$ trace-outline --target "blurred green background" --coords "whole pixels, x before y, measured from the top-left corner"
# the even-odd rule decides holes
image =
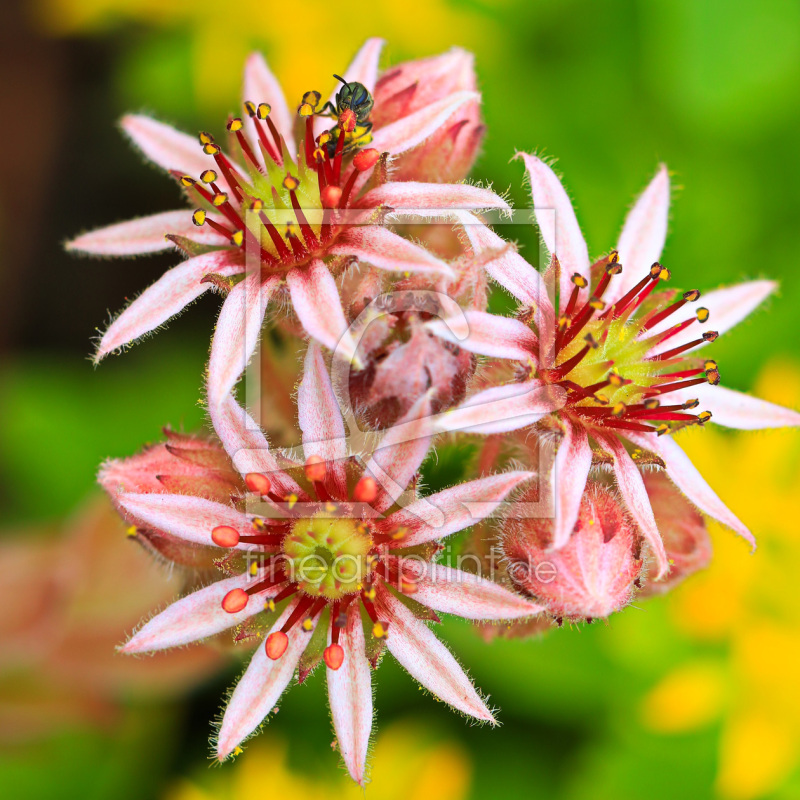
[[[238,101],[242,62],[252,48],[261,48],[291,98],[312,87],[324,91],[367,36],[386,37],[385,65],[461,46],[475,52],[489,135],[473,176],[506,190],[520,207],[528,202],[516,149],[556,156],[594,255],[615,243],[626,209],[663,160],[673,172],[675,191],[665,262],[678,284],[705,289],[747,278],[781,279],[781,294],[715,346],[726,384],[796,406],[800,403],[800,368],[793,331],[800,286],[795,277],[800,205],[800,4],[792,0],[588,0],[356,4],[241,0],[215,6],[180,0],[30,0],[3,4],[0,175],[0,500],[3,657],[0,661],[0,786],[13,798],[224,798],[279,788],[289,796],[335,797],[350,789],[335,767],[322,680],[288,693],[266,741],[221,770],[207,770],[209,723],[240,666],[226,656],[185,650],[182,667],[146,663],[153,680],[131,679],[142,662],[121,666],[112,648],[148,609],[170,598],[163,577],[86,498],[101,459],[132,454],[166,423],[192,431],[203,424],[199,388],[217,299],[205,297],[161,334],[95,370],[87,359],[97,327],[168,266],[171,256],[125,261],[76,260],[61,251],[61,242],[82,230],[175,206],[176,187],[140,161],[115,127],[122,112],[142,109],[187,129],[219,131]],[[800,798],[800,611],[791,580],[800,559],[792,517],[799,491],[797,433],[693,436],[690,447],[721,494],[762,539],[754,558],[725,531],[713,531],[719,555],[713,567],[663,599],[647,600],[604,623],[557,631],[540,640],[482,642],[468,626],[447,620],[443,633],[502,714],[500,730],[472,727],[421,693],[389,658],[378,672],[377,778],[367,797],[728,798]],[[137,564],[136,581],[87,598],[81,558],[104,564]],[[87,629],[107,632],[96,654],[84,640]],[[103,528],[96,542],[79,540],[86,525]],[[534,233],[515,229],[523,247],[535,248]],[[103,682],[84,680],[102,663]]]

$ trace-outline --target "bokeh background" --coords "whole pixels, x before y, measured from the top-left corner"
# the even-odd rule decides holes
[[[208,727],[241,664],[231,653],[202,647],[148,660],[124,659],[112,649],[146,612],[174,597],[180,582],[141,553],[93,490],[95,467],[106,457],[127,455],[158,436],[163,423],[191,431],[204,425],[199,388],[216,298],[202,299],[164,332],[94,370],[87,357],[96,328],[169,265],[170,256],[115,262],[71,259],[61,243],[81,230],[174,207],[177,189],[129,148],[115,125],[124,110],[146,110],[188,129],[219,130],[237,104],[242,62],[252,48],[261,48],[292,98],[313,87],[324,91],[367,36],[387,37],[386,65],[460,46],[475,51],[489,134],[474,175],[527,204],[516,148],[557,156],[594,254],[615,242],[626,208],[663,159],[674,172],[675,191],[665,263],[685,287],[706,289],[745,278],[780,278],[781,294],[715,346],[726,384],[796,407],[800,404],[800,369],[796,334],[800,230],[800,5],[792,0],[499,0],[364,3],[245,0],[213,5],[187,0],[3,0],[0,36],[0,478],[0,784],[5,797],[194,800],[262,795],[313,798],[361,796],[337,768],[320,676],[288,694],[268,732],[231,765],[209,771]],[[800,798],[800,539],[795,521],[800,490],[800,433],[790,432],[733,434],[706,429],[683,438],[712,484],[762,542],[754,557],[727,531],[713,529],[716,557],[712,567],[669,595],[637,604],[603,624],[562,629],[536,641],[497,640],[488,646],[466,625],[447,620],[442,632],[501,711],[501,729],[474,728],[422,693],[388,657],[377,674],[379,716],[374,781],[367,798],[673,798]],[[524,246],[535,247],[533,234],[516,230]]]

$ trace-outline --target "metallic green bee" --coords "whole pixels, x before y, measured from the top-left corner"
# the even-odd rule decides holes
[[[372,123],[369,118],[374,105],[373,97],[363,84],[356,82],[348,82],[338,75],[334,75],[343,85],[336,96],[336,107],[329,101],[320,109],[319,114],[337,118],[337,125],[328,131],[330,137],[325,144],[329,157],[334,157],[340,135],[344,134],[345,140],[343,152],[348,153],[369,143],[372,139]]]

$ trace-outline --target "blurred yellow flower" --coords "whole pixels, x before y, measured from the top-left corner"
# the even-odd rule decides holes
[[[34,24],[41,30],[55,36],[103,32],[125,22],[137,22],[159,27],[179,28],[190,33],[193,45],[198,104],[208,109],[226,105],[239,95],[240,66],[251,49],[264,45],[270,66],[280,79],[290,102],[312,87],[327,93],[332,86],[331,72],[343,69],[366,38],[380,35],[388,40],[388,56],[391,62],[399,60],[395,48],[406,58],[435,54],[456,44],[469,48],[481,42],[483,49],[497,37],[487,36],[486,27],[493,24],[491,14],[481,12],[477,5],[466,6],[445,0],[361,5],[356,11],[328,0],[300,0],[284,6],[262,0],[240,0],[215,6],[186,0],[38,0],[31,4]]]
[[[693,461],[758,538],[759,548],[753,556],[741,542],[724,530],[715,531],[715,556],[710,569],[694,578],[673,596],[670,611],[675,627],[692,642],[714,646],[721,653],[716,660],[697,656],[668,675],[646,696],[642,710],[643,722],[652,729],[667,733],[690,730],[722,717],[717,790],[721,797],[749,800],[775,791],[800,764],[800,595],[788,569],[800,563],[800,539],[796,517],[800,495],[800,443],[797,437],[775,431],[734,433],[706,430],[694,431],[683,440]],[[790,363],[773,362],[762,372],[756,394],[790,407],[800,406],[800,371]]]
[[[467,753],[457,743],[450,741],[433,741],[415,722],[407,721],[390,725],[378,735],[373,761],[375,779],[368,785],[367,796],[372,800],[461,800],[468,796],[471,782],[471,769]],[[271,734],[260,736],[230,767],[214,773],[203,772],[194,780],[186,779],[175,785],[165,796],[165,800],[238,800],[243,797],[258,797],[265,796],[295,800],[364,800],[364,790],[358,786],[344,773],[317,779],[291,771],[287,764],[288,744]]]

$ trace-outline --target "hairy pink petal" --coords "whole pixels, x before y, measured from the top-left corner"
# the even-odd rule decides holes
[[[439,129],[455,111],[468,102],[480,99],[480,95],[472,91],[460,91],[453,93],[377,130],[370,146],[382,152],[388,152],[392,155],[397,155],[411,149],[421,143]]]
[[[752,313],[778,287],[774,281],[760,280],[743,283],[702,294],[696,305],[708,308],[710,312],[709,321],[703,326],[693,324],[679,334],[654,347],[649,353],[652,355],[667,351],[698,339],[704,330],[713,330],[722,334],[729,330]],[[665,331],[675,324],[675,320],[671,318],[653,327],[649,334],[654,335]],[[708,343],[702,342],[692,350],[703,347]]]
[[[221,251],[194,257],[169,270],[122,311],[111,324],[101,338],[94,360],[99,361],[113,351],[154,330],[174,316],[208,289],[210,284],[201,282],[206,275],[213,273],[229,276],[244,272],[244,267],[236,257],[225,251]]]
[[[258,342],[267,306],[280,281],[278,275],[272,275],[262,281],[261,274],[259,269],[249,274],[229,292],[220,312],[212,343],[208,372],[208,405],[218,405],[230,393],[252,357]]]
[[[670,197],[670,185],[668,172],[665,165],[661,165],[658,171],[627,216],[617,247],[619,254],[619,260],[623,267],[623,273],[609,283],[604,299],[607,303],[612,303],[620,298],[644,277],[651,265],[660,259],[666,238]]]
[[[177,210],[147,216],[101,228],[84,234],[66,243],[66,249],[91,255],[106,256],[130,256],[158,252],[170,249],[175,246],[171,241],[165,238],[167,233],[189,238],[198,243],[215,246],[227,246],[229,241],[208,226],[198,228],[192,221],[191,213],[187,210]]]
[[[252,534],[252,527],[247,517],[233,507],[203,498],[187,495],[144,493],[120,493],[114,500],[135,520],[184,540],[201,545],[215,546],[211,538],[211,532],[216,526],[225,525],[235,528],[242,534]],[[236,549],[245,549],[248,545],[240,543]]]
[[[328,469],[337,491],[336,495],[341,497],[346,495],[346,477],[344,469],[344,460],[347,455],[347,444],[345,427],[338,401],[335,395],[321,349],[317,344],[311,342],[306,353],[303,376],[298,391],[298,419],[302,434],[304,457],[317,456],[328,462]]]
[[[675,485],[700,511],[717,520],[741,536],[755,548],[755,538],[748,528],[733,514],[708,484],[683,450],[671,436],[657,437],[653,434],[626,434],[631,441],[660,455],[666,464],[666,473]]]
[[[255,614],[263,611],[263,600],[253,596],[242,611],[230,613],[222,609],[222,600],[229,591],[238,588],[246,588],[254,580],[248,575],[240,575],[215,582],[176,601],[138,630],[119,651],[126,653],[138,653],[161,650],[184,645],[207,638],[241,623]]]
[[[483,721],[495,722],[493,715],[480,697],[466,674],[448,649],[425,624],[416,618],[409,609],[393,596],[382,583],[377,583],[375,605],[379,615],[390,622],[387,646],[390,652],[409,674],[440,699],[462,712]]]
[[[426,324],[426,328],[436,335],[474,353],[495,358],[508,359],[525,362],[538,363],[538,339],[528,326],[516,319],[503,317],[479,311],[468,311],[451,318],[432,320]]]
[[[431,407],[430,397],[426,394],[419,398],[403,418],[387,431],[373,452],[364,471],[372,476],[379,486],[379,496],[372,505],[377,511],[383,511],[393,504],[407,488],[429,450],[432,438],[432,430],[430,421]]]
[[[327,669],[328,695],[332,718],[340,753],[350,775],[358,784],[363,785],[373,717],[373,705],[370,666],[365,654],[365,641],[359,602],[352,602],[348,609],[346,627],[340,631],[339,642],[344,651],[344,661],[338,670]],[[329,631],[328,644],[332,640]]]
[[[470,398],[457,408],[448,411],[438,416],[434,424],[439,431],[466,431],[485,434],[506,432],[528,427],[564,405],[567,395],[560,387],[546,384],[538,380],[532,380],[522,383],[513,383],[485,390]]]
[[[352,256],[382,269],[403,272],[440,274],[450,278],[454,277],[453,271],[446,263],[419,246],[382,227],[376,226],[352,227],[341,235],[337,241],[330,249],[330,253],[335,255]]]
[[[571,277],[574,273],[579,273],[588,281],[590,277],[590,265],[587,247],[576,218],[572,204],[560,181],[551,168],[537,157],[522,153],[521,156],[526,166],[529,175],[534,206],[542,236],[549,251],[557,256],[561,267],[560,291],[561,297],[560,303],[563,308],[573,288]],[[555,210],[554,218],[551,213],[541,214],[540,210]]]
[[[555,497],[555,514],[552,550],[558,550],[568,542],[578,519],[582,497],[585,490],[592,459],[592,451],[584,428],[567,422],[564,437],[558,448],[554,465]]]
[[[600,440],[608,446],[614,457],[614,472],[619,490],[628,509],[639,528],[642,535],[649,545],[656,561],[657,571],[656,580],[666,575],[669,569],[669,565],[663,542],[658,530],[643,479],[637,466],[620,441],[615,435],[603,436]]]
[[[368,192],[357,204],[362,208],[375,208],[382,205],[389,207],[396,213],[405,211],[413,213],[420,212],[422,216],[429,210],[447,212],[454,209],[459,210],[495,209],[509,210],[509,205],[505,200],[491,190],[467,184],[455,184],[425,183],[408,181],[387,183]]]
[[[166,124],[156,121],[146,115],[125,115],[121,121],[122,128],[149,160],[166,170],[177,170],[189,175],[198,176],[206,169],[213,167],[214,162],[212,158],[204,153],[197,139],[181,132]]]
[[[266,101],[271,107],[270,116],[278,131],[283,137],[290,153],[294,154],[297,150],[293,135],[294,116],[290,111],[280,84],[271,71],[261,53],[255,52],[248,57],[245,65],[243,87],[243,102],[251,101],[257,105]],[[255,146],[254,152],[259,152],[257,144],[259,140],[255,125],[249,116],[245,115],[243,119],[250,140]]]
[[[414,600],[436,611],[453,614],[467,619],[478,620],[509,620],[527,617],[540,613],[544,608],[529,601],[491,580],[441,564],[393,557],[390,561],[400,562],[403,566],[403,573],[413,578],[416,588],[412,596]]]
[[[515,488],[534,477],[534,472],[513,471],[478,479],[452,487],[416,501],[390,515],[386,520],[376,524],[389,532],[401,527],[408,527],[409,533],[403,538],[403,546],[412,546],[443,538],[472,525],[491,515]]]
[[[287,649],[281,657],[274,661],[268,657],[262,643],[256,650],[247,669],[234,690],[224,714],[217,743],[218,759],[223,760],[250,734],[257,728],[272,710],[291,680],[301,655],[308,643],[311,633],[296,627],[289,634],[289,643]],[[269,633],[280,630],[296,606],[297,600],[290,603],[272,627]]]
[[[339,355],[350,360],[355,359],[355,344],[349,331],[335,280],[322,260],[314,259],[307,267],[290,269],[286,277],[294,309],[303,327],[311,337]]]

